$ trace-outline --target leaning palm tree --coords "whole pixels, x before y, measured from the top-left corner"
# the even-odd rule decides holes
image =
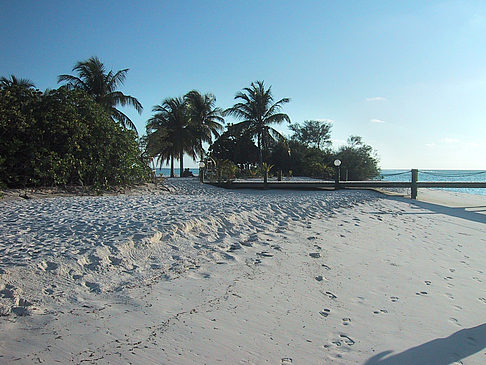
[[[9,79],[5,77],[1,77],[0,80],[0,85],[4,87],[19,86],[27,89],[32,88],[35,86],[33,82],[31,80],[22,78],[18,79],[17,77],[12,74]]]
[[[195,150],[199,153],[201,161],[204,159],[204,155],[203,142],[211,144],[213,135],[215,138],[219,137],[219,132],[223,129],[222,124],[225,120],[222,116],[222,109],[215,107],[216,98],[212,94],[208,93],[203,95],[194,89],[184,96],[188,110],[188,112],[195,139]]]
[[[285,139],[279,132],[270,126],[272,124],[278,124],[285,121],[290,122],[289,115],[280,112],[282,105],[289,102],[290,98],[283,98],[274,103],[271,91],[271,86],[265,90],[264,81],[253,82],[249,88],[245,88],[235,96],[234,100],[241,100],[232,107],[224,111],[224,115],[231,115],[239,119],[244,119],[233,126],[237,129],[243,130],[257,137],[257,145],[259,152],[260,166],[264,161],[264,153],[272,139],[281,140]]]
[[[104,107],[114,120],[118,121],[123,127],[132,129],[136,131],[136,127],[130,118],[116,108],[117,105],[126,106],[133,106],[140,115],[143,109],[140,102],[135,98],[117,91],[117,87],[123,83],[129,69],[125,69],[115,72],[111,71],[107,72],[103,63],[96,57],[92,57],[87,60],[78,62],[74,67],[73,71],[78,73],[78,76],[68,75],[60,75],[57,82],[66,82],[65,86],[70,89],[79,89],[83,90],[93,97],[98,103]]]
[[[163,101],[161,105],[157,105],[151,110],[155,113],[153,117],[148,120],[147,127],[148,139],[152,138],[160,151],[154,151],[159,158],[171,162],[171,177],[174,177],[174,159],[179,160],[180,166],[180,175],[182,178],[183,170],[183,156],[185,152],[193,158],[197,158],[196,149],[194,143],[195,136],[191,125],[186,102],[184,99],[180,98],[168,98]]]

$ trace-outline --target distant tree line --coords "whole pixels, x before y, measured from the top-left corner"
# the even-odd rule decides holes
[[[234,105],[226,110],[217,107],[214,95],[193,90],[180,97],[168,97],[152,108],[153,116],[146,122],[146,134],[140,138],[132,120],[116,107],[129,105],[141,114],[143,107],[135,97],[124,94],[117,89],[124,82],[128,69],[109,72],[98,58],[93,57],[77,63],[73,69],[74,75],[63,74],[58,77],[60,88],[43,92],[36,89],[31,81],[13,76],[0,78],[0,185],[11,187],[64,185],[70,184],[102,187],[135,183],[149,179],[151,175],[149,164],[154,161],[161,165],[169,163],[173,178],[175,161],[179,162],[181,176],[184,169],[183,158],[185,153],[195,160],[212,161],[227,177],[261,175],[263,170],[290,175],[330,178],[334,175],[333,161],[339,157],[350,181],[374,177],[379,173],[377,157],[372,148],[364,143],[360,137],[351,136],[347,145],[335,150],[331,149],[331,124],[313,120],[292,124],[288,115],[281,111],[290,98],[274,100],[271,87],[266,88],[263,81],[256,81],[236,94]],[[272,126],[287,122],[292,134],[286,137]],[[238,121],[223,128],[225,116],[233,116]]]
[[[255,82],[234,97],[239,101],[233,107],[226,110],[224,115],[231,115],[243,120],[236,124],[227,126],[226,130],[209,148],[209,156],[217,162],[225,161],[224,166],[229,178],[255,176],[261,175],[263,170],[262,166],[276,174],[280,172],[287,175],[304,176],[327,179],[334,178],[335,170],[333,163],[337,158],[343,162],[341,168],[345,173],[343,177],[352,180],[363,180],[375,177],[379,174],[378,158],[371,146],[365,144],[360,137],[354,136],[349,137],[347,144],[334,151],[331,147],[331,123],[311,120],[288,125],[293,133],[287,138],[271,127],[271,125],[286,122],[290,123],[290,118],[281,112],[283,104],[288,103],[291,99],[285,98],[273,103],[271,88],[265,89],[263,82]],[[235,168],[230,168],[231,164],[235,164]]]

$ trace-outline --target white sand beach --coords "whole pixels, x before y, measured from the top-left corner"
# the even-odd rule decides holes
[[[486,364],[486,197],[420,190],[418,201],[367,191],[230,191],[200,184],[196,179],[168,179],[171,192],[97,197],[59,197],[43,199],[0,201],[0,363],[31,364],[36,363],[139,364]]]

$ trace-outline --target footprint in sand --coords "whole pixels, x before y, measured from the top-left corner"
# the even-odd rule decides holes
[[[285,365],[292,364],[293,360],[292,362],[292,358],[288,358],[288,357],[286,358],[282,358],[281,361],[281,365]]]
[[[425,283],[427,285],[431,285],[431,281],[426,280]]]
[[[320,275],[319,275],[315,277],[315,281],[316,280],[320,282],[324,280],[324,277]]]
[[[474,280],[480,283],[483,281],[477,277],[473,277]]]
[[[486,298],[481,297],[477,299],[484,303],[486,304]]]
[[[377,310],[372,313],[377,314],[386,313],[384,314],[388,313],[388,311],[384,309],[382,309],[378,311],[379,310]]]
[[[309,256],[313,258],[318,258],[320,257],[320,253],[309,253]]]
[[[335,299],[338,297],[331,292],[327,291],[326,291],[326,293],[330,299]]]
[[[242,248],[241,244],[237,243],[234,243],[229,247],[228,252],[233,252],[238,250]]]
[[[317,238],[314,236],[309,236],[311,237],[307,237],[307,240],[314,240]]]
[[[101,289],[99,284],[94,282],[90,282],[86,281],[84,285],[90,289],[90,292],[97,293],[97,294],[101,293]]]
[[[459,324],[459,322],[456,318],[450,317],[449,320],[450,322],[458,326],[462,326]]]
[[[424,291],[420,291],[422,292],[417,292],[416,295],[421,295],[419,296],[423,295],[427,295],[428,293]]]
[[[324,264],[320,265],[325,268],[326,270],[330,270],[332,269],[328,266]]]
[[[347,345],[351,346],[355,344],[355,341],[348,336],[343,334],[340,335],[340,336],[343,340],[343,342]]]
[[[349,318],[343,318],[342,320],[342,324],[346,326],[350,324],[351,323],[351,319]]]
[[[273,254],[270,253],[266,251],[262,251],[262,252],[256,254],[262,257],[273,257]]]
[[[326,309],[328,308],[324,309],[324,310],[319,312],[320,315],[324,317],[328,317],[328,316],[330,313],[330,309]]]
[[[399,297],[393,296],[389,298],[391,299],[390,300],[393,302],[398,302],[399,301]]]

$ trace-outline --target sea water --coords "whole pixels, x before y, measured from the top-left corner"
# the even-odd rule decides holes
[[[462,182],[466,181],[477,182],[486,182],[486,171],[482,170],[418,170],[418,181],[449,181]],[[378,179],[386,181],[411,181],[411,170],[401,170],[383,169]],[[441,190],[460,192],[464,193],[482,195],[486,195],[486,188],[435,188]]]
[[[171,177],[170,176],[170,168],[157,168],[156,170],[157,176]],[[189,169],[193,174],[194,176],[198,176],[199,174],[199,169],[197,168],[189,168]],[[181,176],[180,175],[180,169],[178,168],[174,168],[174,175],[177,177]]]

